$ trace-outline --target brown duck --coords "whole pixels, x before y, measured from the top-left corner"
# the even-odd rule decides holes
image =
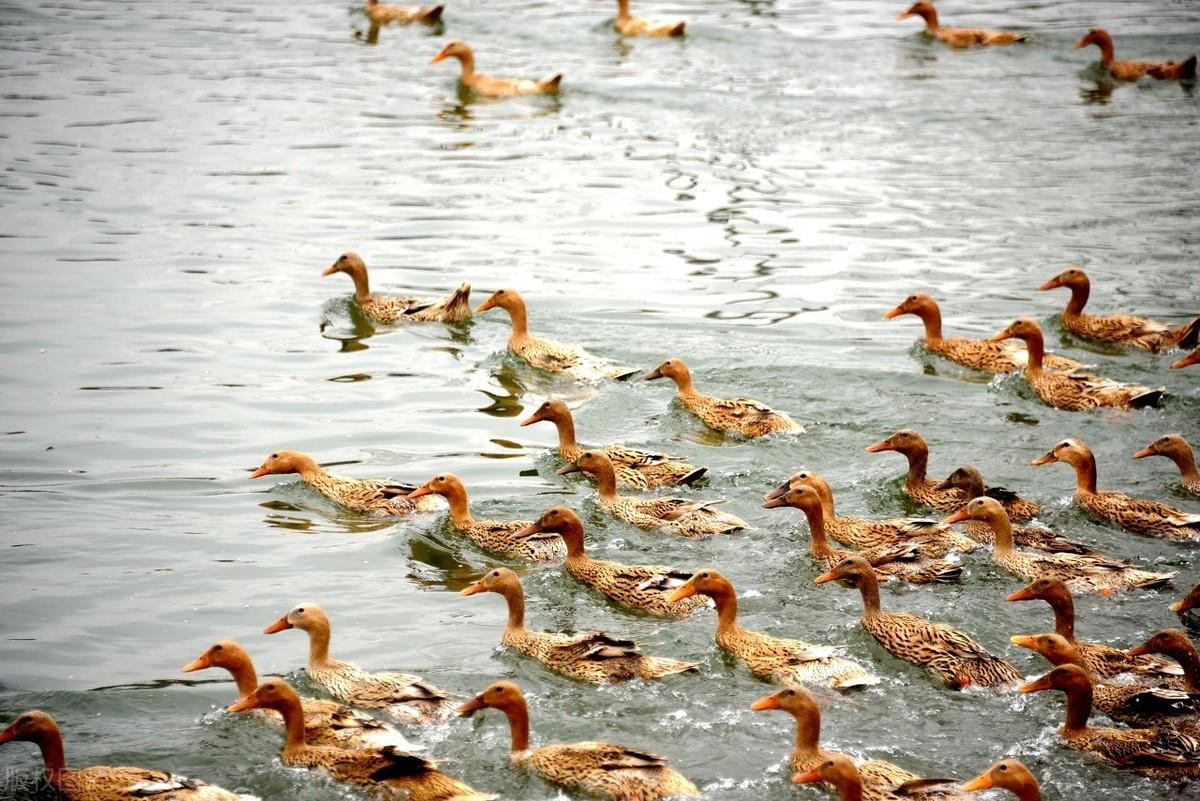
[[[798,784],[825,782],[834,785],[842,801],[903,801],[907,799],[965,799],[965,797],[955,791],[949,779],[920,779],[891,785],[881,782],[869,782],[862,772],[862,767],[843,754],[830,754],[813,768],[793,775],[792,782]]]
[[[624,36],[675,37],[683,37],[686,32],[686,23],[682,21],[674,22],[662,22],[632,15],[629,9],[629,0],[618,0],[618,13],[614,24],[615,30]]]
[[[256,479],[266,475],[299,474],[302,481],[315,489],[327,498],[351,511],[379,515],[406,516],[416,512],[431,511],[437,507],[430,498],[421,503],[408,498],[416,487],[380,480],[343,478],[327,473],[310,455],[297,451],[282,450],[271,454],[249,478]]]
[[[1192,449],[1188,442],[1179,434],[1168,434],[1158,438],[1134,454],[1133,459],[1140,459],[1152,456],[1162,456],[1170,459],[1175,463],[1181,474],[1181,485],[1185,490],[1200,496],[1200,471],[1198,471]]]
[[[722,399],[701,393],[694,388],[689,367],[682,359],[674,358],[666,361],[644,376],[644,380],[671,379],[677,385],[679,402],[710,428],[722,432],[739,434],[750,438],[783,432],[801,433],[805,430],[786,414],[775,410],[756,401],[744,398]]]
[[[1005,45],[1026,40],[1028,35],[1020,33],[973,28],[953,28],[940,26],[937,12],[930,0],[920,0],[898,15],[898,19],[905,19],[912,16],[919,16],[926,22],[926,34],[953,47],[963,48],[978,45]]]
[[[1147,75],[1160,80],[1195,80],[1197,72],[1197,56],[1193,54],[1185,60],[1172,62],[1132,61],[1114,61],[1114,49],[1111,36],[1103,28],[1092,28],[1073,46],[1078,49],[1095,44],[1101,51],[1101,64],[1114,78],[1124,81],[1135,81]]]
[[[355,301],[364,314],[382,324],[392,324],[402,322],[458,322],[471,319],[470,292],[470,283],[464,283],[451,295],[440,301],[425,300],[412,297],[371,295],[367,268],[362,258],[355,253],[349,252],[340,256],[322,275],[329,276],[340,272],[349,275],[355,286]],[[398,8],[394,6],[375,6],[379,8]]]
[[[1200,583],[1198,583],[1179,601],[1171,604],[1170,609],[1178,614],[1200,607]]]
[[[987,771],[963,785],[962,790],[972,792],[994,788],[1007,789],[1016,796],[1017,801],[1042,801],[1042,795],[1038,781],[1024,764],[1014,759],[1004,759],[993,764]]]
[[[1153,635],[1144,642],[1128,651],[1129,657],[1133,659],[1148,658],[1150,654],[1161,654],[1177,661],[1184,674],[1184,686],[1189,692],[1200,693],[1200,656],[1190,638],[1183,632],[1177,629],[1166,629]]]
[[[475,71],[475,58],[472,48],[465,42],[456,40],[448,43],[432,58],[430,63],[437,63],[447,58],[456,58],[460,63],[460,75],[459,80],[462,86],[479,95],[491,97],[506,97],[539,94],[557,94],[563,77],[561,73],[541,80],[511,79],[495,77]]]
[[[941,482],[927,478],[929,450],[925,440],[916,430],[902,429],[885,439],[866,447],[866,452],[875,453],[895,450],[905,456],[908,462],[908,470],[902,492],[916,503],[946,512],[955,511],[963,506],[966,501],[964,493],[957,489],[937,489]]]
[[[413,7],[379,3],[379,0],[367,0],[367,5],[365,11],[367,17],[376,25],[383,25],[394,23],[407,25],[416,22],[432,25],[440,21],[444,10],[443,5]]]

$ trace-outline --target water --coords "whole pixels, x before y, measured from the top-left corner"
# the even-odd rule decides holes
[[[1097,451],[1102,485],[1200,508],[1177,492],[1171,464],[1128,456],[1167,430],[1200,440],[1196,372],[1167,370],[1167,359],[1070,343],[1052,320],[1066,296],[1033,289],[1070,262],[1087,265],[1097,306],[1177,320],[1197,312],[1196,91],[1153,81],[1108,91],[1095,80],[1096,51],[1070,48],[1095,23],[1114,31],[1119,57],[1181,57],[1200,48],[1200,9],[1184,1],[942,5],[945,22],[1032,30],[1030,45],[957,53],[926,42],[898,3],[695,2],[634,7],[649,15],[689,19],[687,41],[622,41],[610,32],[608,3],[452,4],[444,32],[390,28],[370,47],[363,18],[348,3],[146,3],[9,3],[0,8],[4,257],[2,285],[4,594],[0,720],[37,705],[60,718],[71,763],[164,766],[278,800],[329,799],[332,786],[277,765],[277,735],[217,711],[236,695],[223,673],[178,673],[216,638],[240,639],[263,672],[296,676],[306,651],[300,634],[259,631],[299,600],[320,601],[334,619],[333,654],[373,669],[408,669],[465,698],[498,677],[516,678],[529,692],[538,742],[601,738],[662,752],[713,799],[828,798],[787,782],[791,719],[747,708],[771,689],[714,648],[712,616],[667,623],[609,607],[553,569],[525,570],[531,625],[556,630],[604,629],[702,663],[703,676],[593,690],[496,648],[505,613],[499,598],[453,593],[494,563],[435,516],[392,523],[341,512],[288,478],[246,479],[274,448],[305,449],[343,474],[420,481],[441,470],[462,475],[479,516],[527,519],[560,502],[582,510],[596,557],[722,569],[740,590],[745,626],[846,646],[886,680],[850,698],[823,694],[825,742],[934,775],[973,776],[1002,755],[1020,755],[1043,780],[1047,798],[1176,799],[1180,791],[1115,771],[1057,744],[1062,697],[951,691],[881,651],[857,625],[857,594],[815,585],[800,513],[759,509],[763,491],[802,466],[828,476],[844,513],[901,514],[901,457],[861,449],[904,425],[927,435],[935,474],[964,463],[1046,505],[1045,521],[1117,555],[1182,573],[1174,590],[1078,602],[1080,636],[1127,645],[1178,621],[1165,606],[1199,578],[1191,551],[1089,521],[1069,506],[1070,470],[1028,464],[1062,436],[1079,436]],[[375,329],[352,311],[347,279],[318,274],[346,249],[364,254],[377,291],[439,295],[470,279],[477,303],[499,285],[526,293],[533,331],[648,369],[671,355],[689,359],[701,389],[771,402],[807,423],[808,435],[749,443],[716,440],[676,406],[662,383],[580,388],[534,372],[503,353],[506,319],[496,311],[458,328]],[[703,497],[726,497],[756,532],[691,542],[639,532],[601,516],[585,484],[555,478],[550,426],[516,426],[549,393],[573,398],[581,440],[664,447],[712,469]],[[1043,320],[1052,343],[1117,378],[1167,385],[1174,396],[1158,411],[1074,414],[1044,408],[1015,376],[992,382],[919,354],[915,319],[884,322],[881,314],[916,288],[941,298],[948,331],[987,336],[1021,313]],[[1007,643],[1010,634],[1050,628],[1049,608],[1001,600],[1021,584],[976,553],[962,586],[884,589],[884,604],[960,625],[1034,675],[1041,660]],[[504,723],[493,713],[423,735],[449,772],[510,799],[552,799],[556,790],[509,767]],[[566,73],[562,97],[473,102],[455,92],[455,67],[426,63],[451,36],[475,43],[481,70],[521,77]],[[37,760],[29,745],[0,748],[7,798],[26,798]]]

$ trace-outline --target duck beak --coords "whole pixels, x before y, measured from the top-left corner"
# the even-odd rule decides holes
[[[14,726],[10,726],[0,733],[0,744],[12,741],[16,736],[16,732]]]
[[[431,494],[433,492],[428,483],[417,488],[404,497],[408,499],[414,499]]]
[[[482,578],[460,591],[460,595],[465,596],[469,596],[480,593],[489,591],[489,589]]]
[[[470,717],[476,712],[487,707],[481,694],[462,704],[456,710],[459,715],[465,717]]]
[[[322,277],[326,277],[334,274],[338,272],[338,268],[336,262],[335,264],[325,269],[322,273]]]
[[[1146,655],[1154,652],[1148,648],[1149,642],[1145,642],[1127,651],[1127,655],[1132,657]]]
[[[947,518],[943,522],[947,524],[951,524],[965,521],[971,519],[971,516],[968,512],[966,506]]]
[[[476,313],[481,313],[491,309],[497,306],[492,295],[476,308]],[[440,60],[445,57],[444,54],[439,54],[432,63]]]
[[[992,788],[994,785],[988,774],[985,773],[962,785],[961,789],[965,792],[972,792]]]
[[[572,461],[557,470],[555,475],[564,475],[575,472],[581,472],[581,469],[575,461]]]
[[[252,694],[243,697],[227,708],[228,712],[239,712],[251,709],[257,708],[256,697]]]
[[[263,630],[265,634],[270,634],[277,633],[294,627],[289,621],[288,623],[286,616],[281,618],[269,625]]]
[[[1182,613],[1194,608],[1195,604],[1191,592],[1188,596],[1181,600],[1170,605],[1171,612]]]
[[[896,15],[898,20],[902,20],[912,16],[912,10],[907,10]]]
[[[445,59],[448,55],[447,51],[444,49],[433,57],[429,63],[432,64],[438,63]],[[481,306],[477,311],[482,311],[485,309]],[[487,308],[491,308],[490,306]]]
[[[545,530],[539,520],[530,525],[517,531],[514,536],[521,540],[543,532]]]
[[[1019,601],[1033,600],[1037,598],[1033,593],[1030,587],[1025,587],[1012,593],[1006,597],[1006,601],[1014,602]]]
[[[839,579],[834,570],[830,570],[814,578],[814,583],[819,585],[831,582]]]
[[[1012,335],[1008,329],[1006,329],[998,333],[987,340],[987,341],[992,342],[1002,341],[1008,339],[1012,337]]]
[[[866,452],[874,453],[892,450],[892,446],[887,438],[864,448]]]
[[[790,505],[787,501],[785,496],[777,495],[779,496],[770,497],[762,504],[762,508],[777,508],[786,507]]]
[[[269,468],[264,464],[258,468],[250,475],[249,479],[256,479],[269,474]]]
[[[818,783],[824,781],[818,769],[813,769],[806,772],[795,774],[792,778],[792,782],[798,784]]]
[[[1042,456],[1035,458],[1031,463],[1032,465],[1037,466],[1053,463],[1058,461],[1058,459],[1053,452],[1048,452]]]
[[[1135,453],[1132,458],[1135,459],[1140,459],[1155,455],[1156,455],[1156,451],[1151,446],[1147,446]]]
[[[1088,43],[1086,36],[1078,40],[1074,45],[1074,49],[1079,49],[1086,46]],[[1043,285],[1040,289],[1045,289],[1052,288],[1047,285]],[[1052,281],[1046,283],[1048,284],[1058,279],[1052,279]],[[1055,286],[1059,286],[1056,283]]]
[[[1048,673],[1047,675],[1019,687],[1018,692],[1025,694],[1037,692],[1052,689],[1052,686],[1048,680]]]
[[[1200,363],[1200,349],[1198,349],[1193,351],[1176,362],[1171,365],[1172,369],[1182,369],[1188,366]]]
[[[950,479],[948,478],[937,484],[934,489],[941,491],[955,488]]]
[[[787,479],[762,497],[766,502],[781,497],[791,490],[791,480]]]
[[[767,710],[780,709],[781,706],[777,698],[776,694],[772,694],[757,700],[751,704],[750,709],[754,711],[762,711]]]
[[[654,369],[647,373],[641,379],[647,381],[659,379],[664,377],[661,371],[661,367]]]
[[[891,319],[906,314],[902,307],[898,305],[884,314],[884,319]],[[902,19],[910,15],[906,12],[897,18]]]
[[[211,661],[207,654],[203,654],[183,667],[181,672],[188,673],[210,668],[212,666]]]
[[[1038,291],[1045,291],[1055,289],[1063,286],[1061,275],[1058,275],[1037,287]],[[1082,47],[1084,43],[1082,39],[1075,44],[1075,48]]]
[[[691,578],[685,584],[672,592],[667,598],[668,602],[676,602],[697,595],[697,592],[693,584]]]
[[[1010,642],[1021,647],[1031,650],[1037,650],[1034,644],[1035,638],[1030,635],[1014,635],[1010,637]]]
[[[520,423],[520,427],[525,427],[545,419],[541,417],[540,412],[536,412]]]

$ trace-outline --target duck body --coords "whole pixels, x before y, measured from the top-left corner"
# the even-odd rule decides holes
[[[1200,317],[1178,327],[1128,314],[1098,316],[1083,313],[1090,295],[1090,278],[1080,268],[1069,268],[1037,288],[1042,292],[1058,288],[1067,288],[1071,293],[1071,297],[1060,318],[1065,328],[1080,337],[1099,342],[1131,346],[1153,353],[1181,345],[1191,347],[1200,344]],[[1135,80],[1147,74],[1151,62],[1112,62],[1112,39],[1100,29],[1095,29],[1075,46],[1096,43],[1105,55],[1105,66],[1120,80]],[[1132,66],[1112,68],[1114,64]],[[1131,77],[1120,77],[1122,72]],[[1087,39],[1094,34],[1093,40]]]
[[[1104,29],[1094,28],[1082,37],[1075,45],[1076,50],[1094,44],[1101,50],[1101,65],[1116,79],[1122,81],[1136,81],[1148,75],[1159,80],[1195,80],[1197,72],[1197,56],[1193,55],[1184,60],[1172,62],[1162,62],[1131,60],[1121,61],[1115,60],[1113,42],[1110,35]]]
[[[432,58],[431,63],[437,63],[447,58],[457,58],[460,62],[460,84],[476,94],[488,97],[508,97],[525,95],[554,94],[558,93],[563,75],[559,74],[540,80],[512,79],[498,78],[475,71],[475,59],[473,51],[464,41],[453,41],[448,44]]]
[[[939,489],[941,482],[927,478],[927,469],[929,454],[928,445],[922,435],[912,429],[902,429],[885,439],[866,447],[866,451],[872,453],[895,451],[904,455],[908,463],[908,471],[901,491],[916,503],[941,511],[956,511],[966,503],[966,494],[954,487]]]
[[[1004,45],[1027,40],[1027,35],[1020,33],[973,28],[952,28],[939,25],[937,12],[932,3],[927,0],[919,0],[898,16],[899,20],[914,16],[921,16],[926,24],[926,34],[953,47],[962,48],[980,45]]]
[[[758,437],[781,432],[803,433],[803,428],[788,416],[753,400],[742,398],[727,400],[714,397],[696,391],[693,385],[690,370],[684,361],[674,357],[644,376],[644,380],[654,380],[666,377],[676,382],[680,402],[710,428],[725,433],[735,433],[748,438]]]
[[[432,511],[436,506],[429,500],[419,502],[408,497],[416,487],[386,481],[366,479],[352,479],[335,476],[322,469],[311,456],[297,451],[278,451],[271,454],[250,477],[254,479],[267,475],[297,473],[302,481],[335,503],[353,512],[384,516],[407,516],[417,512]]]
[[[367,0],[365,13],[372,23],[379,25],[384,25],[395,23],[407,25],[416,22],[428,24],[433,24],[441,20],[444,9],[443,5],[413,7],[379,3],[379,0]]]
[[[340,256],[337,261],[323,272],[323,277],[342,272],[350,276],[355,286],[355,301],[364,314],[377,322],[387,325],[404,322],[460,322],[471,318],[470,293],[470,283],[464,283],[453,293],[440,301],[432,301],[412,297],[375,295],[370,292],[367,266],[357,253],[349,252]],[[387,9],[405,9],[397,6],[369,6],[368,10],[373,7]]]
[[[618,0],[618,12],[614,26],[615,30],[624,36],[669,37],[683,37],[686,32],[686,25],[683,21],[669,23],[657,21],[631,15],[629,8],[629,0]]]
[[[1152,456],[1161,456],[1171,459],[1179,469],[1181,477],[1180,484],[1183,489],[1200,497],[1200,472],[1197,468],[1192,448],[1182,436],[1177,434],[1168,434],[1158,438],[1144,448],[1135,453],[1133,458],[1140,459]]]

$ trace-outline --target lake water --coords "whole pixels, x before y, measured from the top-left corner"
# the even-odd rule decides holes
[[[834,485],[841,512],[885,516],[915,511],[899,495],[903,458],[862,448],[906,425],[927,435],[938,475],[964,463],[1044,504],[1044,520],[1115,555],[1182,572],[1173,590],[1079,600],[1079,635],[1127,646],[1178,621],[1165,607],[1199,578],[1192,551],[1090,521],[1070,506],[1071,471],[1028,464],[1063,436],[1079,436],[1097,451],[1102,485],[1200,508],[1179,493],[1173,465],[1129,455],[1168,430],[1200,440],[1200,369],[1169,371],[1168,358],[1079,345],[1053,321],[1067,296],[1034,288],[1072,262],[1092,274],[1094,307],[1180,321],[1198,312],[1198,93],[1174,83],[1097,84],[1097,51],[1070,47],[1093,24],[1114,32],[1119,57],[1182,57],[1200,49],[1200,7],[1188,1],[942,4],[943,22],[1032,31],[1028,45],[961,52],[927,42],[898,2],[703,1],[635,4],[635,11],[690,22],[686,41],[623,41],[612,32],[609,3],[452,3],[443,30],[389,28],[370,46],[363,15],[348,3],[18,2],[0,3],[4,318],[0,319],[4,619],[0,644],[0,720],[37,705],[61,720],[71,762],[166,767],[278,801],[330,799],[333,785],[279,766],[276,734],[218,711],[236,696],[224,673],[178,671],[217,638],[240,639],[263,672],[297,676],[307,651],[300,633],[263,636],[260,629],[299,601],[321,602],[334,620],[333,654],[373,669],[410,670],[465,698],[501,676],[518,680],[530,695],[537,742],[605,739],[664,753],[712,799],[829,798],[827,791],[789,784],[790,717],[747,710],[769,688],[715,649],[712,615],[670,623],[607,606],[555,568],[524,569],[531,626],[632,635],[660,653],[702,662],[703,675],[594,690],[497,648],[505,613],[500,598],[455,593],[495,562],[434,515],[394,523],[345,513],[290,478],[247,479],[273,449],[300,448],[344,474],[419,482],[442,470],[463,476],[479,517],[531,518],[555,503],[582,510],[593,554],[622,561],[718,567],[737,585],[745,626],[845,646],[885,681],[849,698],[822,693],[829,746],[891,759],[921,773],[971,778],[1003,754],[1022,757],[1042,779],[1047,798],[1178,799],[1180,790],[1113,770],[1058,743],[1062,696],[947,691],[925,672],[889,657],[858,627],[858,593],[816,585],[801,513],[759,509],[761,493],[798,468],[820,470]],[[690,361],[700,389],[772,403],[807,423],[807,435],[748,442],[717,440],[677,406],[663,382],[581,387],[533,371],[504,353],[507,318],[497,310],[459,327],[373,328],[351,309],[349,280],[319,274],[346,249],[365,256],[376,291],[439,295],[470,279],[476,304],[501,285],[526,294],[533,331],[647,369],[674,355]],[[572,399],[582,441],[666,448],[712,470],[697,496],[726,498],[757,530],[698,542],[644,533],[602,516],[586,483],[556,478],[552,427],[516,425],[549,394]],[[993,381],[919,353],[917,320],[881,315],[917,288],[941,299],[948,331],[986,336],[1026,313],[1044,321],[1052,345],[1117,378],[1167,386],[1173,395],[1159,410],[1073,414],[1043,407],[1016,376]],[[1033,676],[1045,663],[1007,642],[1010,634],[1050,629],[1048,607],[1002,601],[1021,584],[975,552],[961,586],[884,588],[884,604],[959,625]],[[506,764],[507,729],[495,713],[417,734],[452,774],[509,799],[556,799],[556,790]],[[481,70],[529,78],[564,72],[562,96],[476,103],[456,92],[456,65],[427,63],[449,37],[474,43]],[[4,798],[28,798],[37,751],[22,744],[0,748]]]

